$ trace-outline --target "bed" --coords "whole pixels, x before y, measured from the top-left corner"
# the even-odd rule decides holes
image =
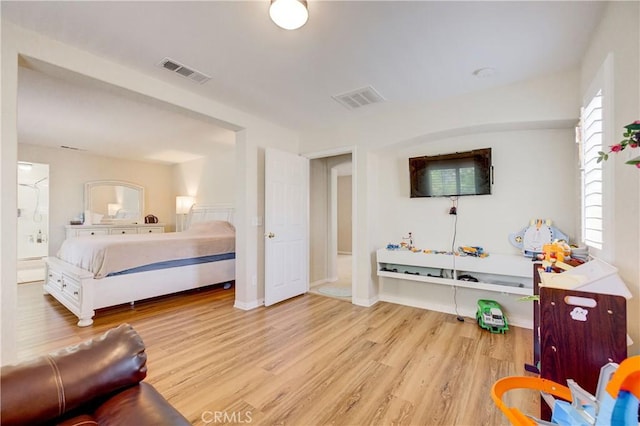
[[[93,236],[70,238],[63,243],[56,257],[45,257],[46,269],[44,291],[52,296],[79,318],[77,326],[84,327],[92,324],[96,309],[108,307],[211,285],[235,281],[235,230],[233,226],[233,209],[228,206],[193,206],[187,218],[187,230],[182,232],[133,235],[110,235],[97,238]]]

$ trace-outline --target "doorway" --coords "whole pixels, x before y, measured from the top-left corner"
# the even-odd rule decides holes
[[[310,292],[351,301],[353,292],[352,253],[353,228],[352,230],[353,202],[352,153],[314,158],[310,164]]]
[[[24,283],[44,280],[44,263],[43,258],[48,255],[49,217],[49,165],[29,162],[18,161],[17,214],[17,271],[18,283]]]

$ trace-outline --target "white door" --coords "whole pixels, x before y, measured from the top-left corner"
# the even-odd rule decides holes
[[[309,160],[294,154],[271,149],[267,149],[265,155],[265,307],[304,293],[308,291],[308,206]]]

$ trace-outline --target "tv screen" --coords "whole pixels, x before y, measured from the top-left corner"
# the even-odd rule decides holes
[[[428,197],[445,197],[469,195],[483,195],[491,193],[491,176],[492,172],[491,153],[491,148],[487,148],[464,152],[432,156],[414,157],[409,160],[411,198]]]

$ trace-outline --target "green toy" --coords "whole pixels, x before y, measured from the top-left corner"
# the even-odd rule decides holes
[[[504,316],[500,306],[496,301],[481,299],[476,302],[478,307],[476,315],[477,322],[480,327],[494,333],[503,333],[509,328],[506,316]]]

